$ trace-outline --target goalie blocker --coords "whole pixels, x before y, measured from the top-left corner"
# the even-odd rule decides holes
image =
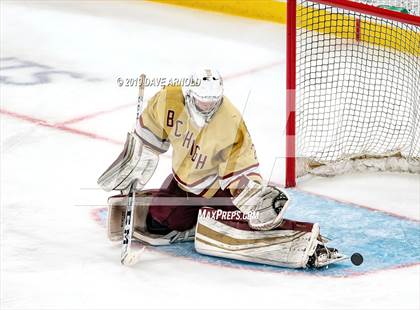
[[[142,189],[152,176],[158,164],[159,157],[153,150],[146,146],[136,132],[134,131],[127,133],[126,141],[123,150],[117,158],[105,171],[99,178],[97,182],[102,189],[106,191],[118,190],[123,191],[127,190],[133,180],[137,178],[138,182],[137,189]]]
[[[168,233],[160,234],[148,232],[147,218],[149,207],[153,197],[158,191],[140,191],[136,195],[136,204],[133,210],[134,228],[133,236],[136,241],[153,246],[168,245],[176,242],[195,241],[195,248],[199,253],[214,256],[291,268],[321,267],[347,258],[336,250],[323,246],[328,241],[321,236],[318,224],[299,222],[284,219],[278,229],[267,231],[258,231],[251,229],[240,211],[223,211],[205,207],[201,208],[196,227],[182,232],[174,230]],[[108,225],[108,236],[111,241],[121,241],[125,213],[127,202],[127,195],[117,195],[109,198]]]

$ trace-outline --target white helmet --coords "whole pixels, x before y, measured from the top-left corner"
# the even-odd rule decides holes
[[[205,69],[194,72],[191,76],[188,85],[184,85],[182,88],[185,101],[189,114],[195,123],[200,127],[202,127],[208,123],[221,105],[223,98],[223,81],[218,71],[210,69]]]

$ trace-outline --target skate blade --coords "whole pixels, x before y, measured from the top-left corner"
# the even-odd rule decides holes
[[[329,265],[332,264],[345,260],[349,259],[349,257],[345,255],[341,255],[341,256],[331,259],[328,260],[322,263],[318,263],[314,266],[317,268],[321,268]]]

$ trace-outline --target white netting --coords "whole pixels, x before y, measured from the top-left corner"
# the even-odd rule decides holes
[[[360,170],[373,169],[373,164],[377,162],[379,170],[398,170],[393,165],[399,165],[401,171],[420,172],[420,27],[322,5],[309,1],[300,1],[297,6],[296,119],[297,136],[296,149],[298,162],[304,162],[307,169],[319,167],[313,171],[322,170],[321,174],[334,174],[344,172],[350,169]],[[379,159],[388,156],[395,156],[398,160],[385,163]],[[362,159],[366,164],[349,164],[349,159]],[[328,168],[317,166],[321,164],[329,164]],[[298,174],[304,171],[298,164]]]

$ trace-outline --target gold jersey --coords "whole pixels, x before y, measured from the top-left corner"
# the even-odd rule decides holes
[[[194,194],[210,198],[220,189],[229,188],[233,194],[241,177],[246,176],[251,179],[261,182],[261,177],[258,170],[259,165],[253,143],[240,113],[227,98],[223,96],[223,102],[207,125],[201,128],[197,127],[191,118],[185,105],[181,87],[175,86],[169,86],[162,89],[149,100],[147,106],[142,113],[139,122],[136,127],[136,131],[145,144],[159,153],[165,153],[172,145],[172,166],[173,174],[179,185],[183,189]]]

